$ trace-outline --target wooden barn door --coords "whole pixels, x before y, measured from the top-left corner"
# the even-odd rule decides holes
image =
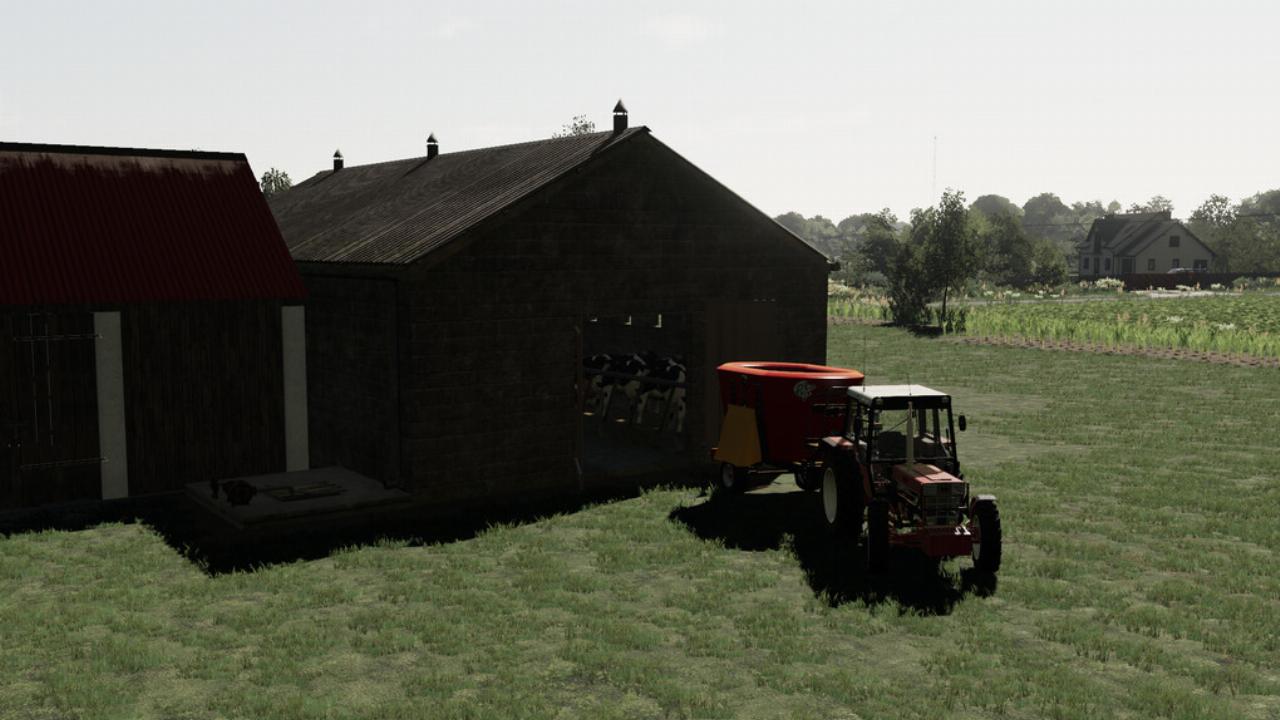
[[[777,305],[773,300],[729,302],[714,301],[708,304],[706,317],[707,327],[705,354],[703,413],[705,420],[705,443],[709,448],[718,442],[721,420],[719,385],[715,369],[721,364],[732,361],[785,360],[781,355],[783,349]]]
[[[46,503],[101,498],[100,459],[98,444],[94,319],[91,312],[65,313],[22,313],[4,316],[0,323],[0,374],[5,388],[0,389],[0,507],[24,507]]]

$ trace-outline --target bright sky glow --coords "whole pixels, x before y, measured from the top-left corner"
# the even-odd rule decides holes
[[[246,153],[257,173],[278,166],[299,181],[327,167],[334,148],[341,148],[350,165],[423,155],[426,134],[435,131],[443,152],[547,137],[579,113],[608,129],[612,105],[621,96],[632,112],[630,118],[770,215],[791,210],[833,218],[888,206],[899,214],[934,202],[944,187],[1008,196],[1019,204],[1038,192],[1054,191],[1064,200],[1140,201],[1163,193],[1183,217],[1212,192],[1240,197],[1280,186],[1280,4],[1270,0],[1057,2],[978,0],[959,2],[510,2],[92,2],[0,0],[0,140],[237,151]],[[936,185],[931,167],[937,137]]]

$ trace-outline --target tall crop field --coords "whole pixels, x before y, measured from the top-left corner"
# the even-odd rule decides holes
[[[1135,297],[1103,302],[1055,302],[981,305],[968,308],[964,333],[980,337],[1023,337],[1032,339],[1067,340],[1107,345],[1146,348],[1180,348],[1266,357],[1280,357],[1280,295],[1245,295],[1156,299]]]

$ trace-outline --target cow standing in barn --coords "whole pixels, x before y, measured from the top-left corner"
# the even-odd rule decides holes
[[[677,434],[683,432],[683,425],[685,410],[685,388],[678,385],[664,385],[652,385],[641,395],[635,415],[636,423],[641,423],[645,417],[646,409],[650,402],[663,401],[663,420],[658,429],[663,432],[675,422]],[[650,353],[648,378],[661,380],[666,382],[683,384],[686,380],[685,367],[681,357],[660,357]]]
[[[609,371],[614,362],[613,357],[606,353],[597,353],[584,360],[583,365],[588,372],[586,393],[584,399],[584,413],[593,415],[602,411],[606,405],[608,390],[613,383],[612,379],[602,374]]]
[[[621,357],[611,370],[630,377],[622,378],[614,378],[612,383],[605,391],[606,395],[604,417],[608,418],[608,410],[612,403],[616,391],[620,388],[627,399],[628,416],[617,420],[625,423],[631,416],[638,403],[645,385],[643,381],[650,373],[650,362],[657,358],[651,353],[634,353],[629,355]]]

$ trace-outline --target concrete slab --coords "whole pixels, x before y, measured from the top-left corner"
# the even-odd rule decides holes
[[[379,482],[344,468],[334,466],[298,471],[237,478],[259,490],[246,505],[233,506],[221,490],[217,499],[212,497],[210,483],[190,483],[185,486],[188,495],[205,508],[238,528],[283,520],[303,518],[409,501],[413,496],[399,489],[386,488]]]

